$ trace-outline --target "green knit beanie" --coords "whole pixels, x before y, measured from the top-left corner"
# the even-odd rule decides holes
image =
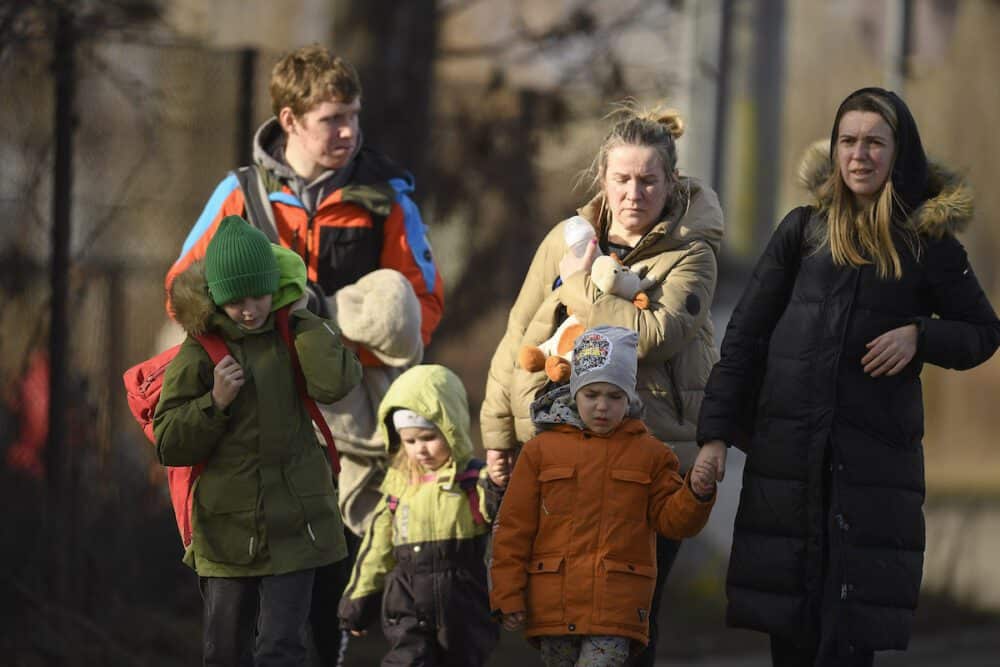
[[[274,293],[279,285],[279,267],[268,240],[264,234],[241,217],[233,215],[223,219],[207,248],[204,261],[206,278],[209,291],[215,304],[220,306],[247,297],[258,297]]]

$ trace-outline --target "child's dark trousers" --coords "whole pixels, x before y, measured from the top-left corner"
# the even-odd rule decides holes
[[[314,570],[309,569],[282,575],[232,578],[208,577],[199,579],[204,605],[204,619],[203,642],[205,667],[297,667],[306,663],[305,628],[310,609]]]

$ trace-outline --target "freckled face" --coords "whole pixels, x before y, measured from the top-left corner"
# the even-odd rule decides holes
[[[879,113],[865,111],[849,111],[842,116],[839,124],[836,151],[837,164],[844,183],[860,203],[870,203],[877,199],[890,175],[896,146],[894,136],[890,126]]]
[[[346,165],[354,153],[360,137],[359,122],[361,99],[357,98],[349,103],[332,100],[323,102],[300,116],[293,115],[289,107],[282,111],[282,122],[287,134],[286,156],[306,172],[298,174],[308,180],[317,176],[326,170],[338,169]]]
[[[229,318],[245,329],[252,330],[259,328],[266,320],[271,310],[272,302],[272,295],[268,294],[260,297],[248,297],[224,304],[223,309]]]

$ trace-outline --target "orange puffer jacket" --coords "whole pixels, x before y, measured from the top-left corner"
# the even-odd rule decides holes
[[[519,455],[496,524],[493,549],[491,609],[502,614],[527,612],[525,636],[566,635],[617,635],[648,644],[648,616],[655,583],[655,532],[676,540],[696,535],[706,523],[715,498],[701,503],[678,473],[678,459],[671,449],[651,435],[641,420],[627,419],[606,437],[567,424],[555,426],[527,442]]]

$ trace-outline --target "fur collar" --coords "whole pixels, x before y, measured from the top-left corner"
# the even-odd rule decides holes
[[[931,195],[913,213],[911,217],[915,222],[918,234],[932,238],[939,238],[948,233],[954,234],[966,230],[974,214],[974,199],[972,190],[961,175],[939,162],[929,160],[930,173],[928,191]],[[800,163],[798,175],[800,183],[814,196],[816,205],[821,207],[828,202],[821,199],[819,193],[820,187],[831,173],[832,165],[829,155],[829,140],[821,140],[813,143],[807,150]]]
[[[217,313],[217,309],[209,293],[205,276],[204,261],[197,260],[175,278],[170,288],[170,300],[174,310],[174,318],[183,328],[187,333],[193,336],[200,335],[209,329],[209,325],[213,315]]]

